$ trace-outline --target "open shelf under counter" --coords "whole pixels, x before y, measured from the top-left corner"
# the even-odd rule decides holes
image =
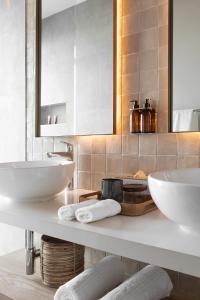
[[[17,203],[0,199],[0,222],[66,240],[84,245],[93,248],[133,259],[144,262],[153,264],[176,271],[199,277],[200,277],[200,234],[195,233],[183,230],[180,226],[169,220],[158,210],[139,217],[129,217],[120,215],[89,224],[82,224],[76,221],[63,222],[58,220],[57,213],[59,207],[67,203],[77,202],[80,195],[89,192],[85,190],[74,190],[60,195],[51,200],[44,202],[25,202]]]

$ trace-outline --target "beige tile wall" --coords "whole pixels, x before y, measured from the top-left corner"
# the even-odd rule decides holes
[[[155,170],[192,167],[199,167],[200,149],[200,134],[196,133],[180,134],[168,134],[168,14],[168,0],[122,0],[123,4],[122,27],[122,109],[122,134],[114,136],[101,136],[66,138],[66,140],[73,142],[75,146],[75,158],[76,164],[75,181],[78,187],[89,189],[98,189],[102,178],[106,176],[117,176],[133,174],[139,169],[143,169],[147,174]],[[45,159],[48,151],[57,151],[64,150],[63,145],[59,143],[62,138],[33,138],[35,125],[34,113],[35,109],[34,94],[34,62],[35,46],[34,42],[35,34],[35,0],[27,0],[27,11],[28,15],[27,30],[27,152],[28,159]],[[129,101],[135,97],[142,103],[146,97],[151,97],[158,113],[158,133],[150,135],[129,135]],[[171,276],[175,284],[175,293],[186,296],[190,299],[196,300],[200,298],[200,281],[196,278],[170,271]],[[95,250],[87,249],[86,261],[89,266],[106,254]],[[127,276],[142,268],[142,263],[123,258],[127,268]]]

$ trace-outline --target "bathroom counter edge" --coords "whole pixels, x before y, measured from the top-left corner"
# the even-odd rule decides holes
[[[13,203],[0,198],[0,222],[36,232],[48,235],[80,244],[93,248],[143,262],[153,264],[176,271],[199,277],[200,277],[200,234],[190,231],[184,230],[178,225],[169,220],[158,210],[139,217],[135,217],[117,216],[93,223],[89,224],[81,224],[76,221],[62,222],[58,220],[57,215],[58,208],[68,201],[69,203],[76,202],[81,194],[88,193],[88,190],[74,190],[46,202],[29,202]]]

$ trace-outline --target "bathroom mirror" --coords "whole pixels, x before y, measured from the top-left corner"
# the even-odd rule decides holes
[[[200,20],[200,0],[170,0],[170,69],[171,67],[170,76],[170,102],[171,106],[170,127],[170,132],[181,132],[200,131],[200,96],[199,89],[200,67],[200,40],[199,36]]]
[[[115,132],[115,55],[115,0],[41,0],[41,12],[40,65],[40,107],[39,111],[40,121],[40,136],[59,136],[82,135],[111,134]]]

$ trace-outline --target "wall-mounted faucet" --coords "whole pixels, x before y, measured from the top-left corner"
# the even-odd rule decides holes
[[[73,144],[63,141],[61,141],[59,142],[65,144],[66,147],[66,151],[58,152],[48,152],[47,155],[49,158],[60,158],[68,160],[73,161],[74,157]]]
[[[25,238],[26,252],[26,273],[27,275],[31,275],[34,274],[34,266],[35,258],[40,255],[40,254],[39,250],[36,250],[34,246],[34,232],[32,231],[26,230]],[[73,144],[63,141],[59,142],[65,144],[66,147],[66,151],[58,152],[48,152],[47,155],[48,157],[53,159],[54,158],[62,159],[66,160],[73,161],[74,157]],[[72,177],[72,181],[69,187],[69,188],[73,188],[74,186],[74,182]]]

